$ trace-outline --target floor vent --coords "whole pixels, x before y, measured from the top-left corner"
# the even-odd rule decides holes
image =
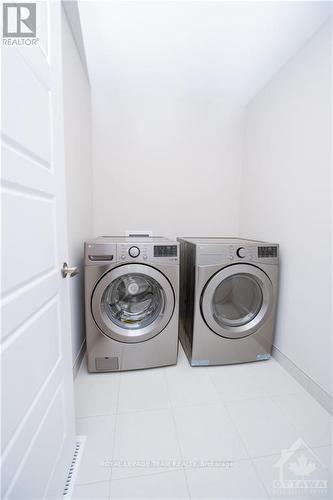
[[[82,456],[86,438],[86,436],[76,436],[76,444],[72,461],[70,466],[69,471],[64,489],[63,496],[67,500],[71,498],[73,491],[80,463]]]

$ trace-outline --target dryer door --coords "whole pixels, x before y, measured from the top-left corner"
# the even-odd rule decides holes
[[[101,331],[109,337],[115,340],[128,343],[141,342],[149,339],[160,333],[170,321],[174,310],[175,302],[174,294],[171,285],[166,277],[161,272],[147,265],[139,264],[130,264],[120,266],[106,273],[98,282],[93,292],[91,306],[94,319]]]
[[[227,267],[218,272],[209,280],[204,289],[201,298],[201,310],[204,320],[213,332],[226,338],[235,339],[245,337],[253,333],[263,324],[271,309],[273,304],[273,288],[270,280],[266,274],[259,268],[252,265],[240,264],[236,264]]]

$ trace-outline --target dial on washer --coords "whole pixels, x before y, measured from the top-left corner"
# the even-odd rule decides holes
[[[140,252],[139,248],[135,246],[133,246],[129,248],[128,252],[130,256],[134,258],[139,256]]]
[[[243,258],[246,256],[246,251],[244,247],[241,247],[237,249],[237,253],[236,251],[238,257]]]

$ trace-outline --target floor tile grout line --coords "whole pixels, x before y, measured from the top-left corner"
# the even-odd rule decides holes
[[[295,393],[281,394],[275,395],[277,394],[270,395],[270,397],[275,398],[277,398],[285,396],[289,396],[293,395],[294,396],[298,396],[302,395],[303,396],[307,396],[315,406],[325,413],[326,418],[328,418],[333,421],[333,416],[324,406],[320,404],[312,394],[305,390],[303,390],[303,391]]]
[[[83,415],[77,415],[76,408],[76,400],[77,390],[78,386],[85,383],[85,380],[84,380],[89,373],[87,369],[87,358],[85,353],[82,359],[76,376],[74,382],[74,388],[75,410],[75,417],[76,427],[79,422],[82,423],[85,421],[102,418],[115,418],[115,413],[91,415],[81,416]],[[85,482],[77,481],[75,482],[74,487],[100,483],[105,482],[109,483],[110,477],[108,474],[108,478],[102,480]],[[84,453],[82,459],[87,453],[87,447],[85,447]],[[114,435],[114,429],[112,433]],[[119,381],[119,377],[117,377],[117,378]]]
[[[225,404],[226,402],[222,400],[212,401],[205,404],[189,404],[169,406],[163,406],[155,408],[137,409],[122,411],[115,413],[104,414],[100,414],[85,416],[76,417],[76,420],[86,420],[99,418],[116,417],[116,415],[126,415],[138,413],[150,413],[157,412],[174,409],[195,408],[208,408],[212,407],[212,408],[220,406],[221,404]],[[317,446],[317,447],[324,446],[329,446],[329,444],[325,445],[326,444]],[[227,401],[230,402],[235,402],[233,401]]]
[[[155,407],[139,408],[119,409],[119,402],[118,405],[118,409],[117,414],[128,414],[140,412],[153,411],[159,411],[171,408],[170,402],[168,397],[167,401],[167,405],[163,404]],[[164,367],[154,369],[154,373],[158,372],[158,376],[162,377],[165,384],[165,389],[167,389],[167,384],[166,380],[165,369],[169,368],[169,366],[162,366]],[[148,369],[143,369],[141,370],[135,370],[135,372],[139,372],[151,375],[152,371]],[[121,372],[121,374],[126,376],[130,372]],[[120,380],[122,380],[122,376]]]
[[[255,463],[253,459],[251,459],[251,463],[254,470],[256,476],[259,481],[263,487],[265,492],[266,492],[267,496],[267,498],[272,498],[272,497],[263,480],[260,475]]]
[[[170,395],[169,386],[166,373],[165,372],[165,376],[167,387],[167,392],[169,400],[169,402],[171,406],[170,411],[171,411],[172,419],[176,436],[178,446],[180,454],[182,461],[184,461],[184,459],[181,445],[178,431],[176,423],[176,420],[172,403]],[[190,499],[192,498],[189,486],[188,480],[184,466],[182,465],[183,476],[184,476],[188,497]],[[182,348],[182,347],[179,341],[179,345],[178,355],[179,357],[179,352]],[[184,355],[184,350],[183,353]]]
[[[238,429],[238,427],[232,416],[227,404],[226,403],[227,410],[234,424],[235,425],[241,439],[244,444],[247,451],[251,460],[253,460],[272,456],[279,455],[279,453],[278,452],[274,453],[270,453],[261,455],[253,456],[248,449],[248,448],[242,438]],[[300,430],[295,424],[292,418],[291,418],[287,415],[285,411],[283,411],[283,413],[287,421],[293,429],[293,430],[297,432],[308,449],[312,448],[302,436],[302,432],[300,432]],[[283,409],[271,399],[275,396],[266,396],[262,398],[255,398],[258,399],[269,399],[273,404],[275,406],[277,405],[282,411]],[[303,447],[299,449],[307,449]],[[327,445],[322,445],[325,446]]]
[[[184,458],[181,445],[178,431],[175,418],[174,411],[172,407],[171,410],[171,411],[173,423],[176,435],[177,442],[179,449],[182,462],[184,461]],[[188,498],[191,499],[191,494],[189,486],[188,479],[186,474],[186,470],[183,464],[181,468],[183,475],[185,479],[186,486],[188,495]]]
[[[264,489],[267,494],[268,498],[271,498],[271,495],[269,491],[266,486],[266,485],[264,481],[261,477],[258,468],[256,466],[254,459],[251,459],[251,462],[254,469],[257,477],[263,486]]]
[[[120,391],[121,381],[121,373],[118,379],[118,388],[116,400],[116,407],[115,420],[113,436],[112,441],[112,463],[109,480],[109,500],[111,500],[112,496],[112,486],[113,466],[114,468],[113,462],[115,453],[116,433],[117,435],[118,422],[119,412],[118,414],[119,402]]]
[[[106,479],[105,480],[101,480],[88,482],[76,482],[74,486],[87,486],[96,484],[105,483],[109,483],[110,481]]]
[[[125,481],[133,479],[143,478],[150,477],[155,477],[160,475],[169,474],[177,472],[185,472],[186,469],[182,466],[176,469],[161,470],[157,472],[153,472],[144,474],[131,475],[117,478],[113,479],[112,482]]]
[[[249,460],[254,470],[256,476],[259,482],[262,486],[268,497],[269,499],[270,497],[269,493],[268,491],[256,468],[249,450],[241,434],[235,421],[234,420],[230,411],[227,404],[224,404],[227,413],[230,419],[233,424],[237,434],[247,453],[249,457]]]
[[[163,369],[163,378],[165,379],[166,387],[168,395],[169,405],[168,407],[141,409],[134,410],[124,411],[119,412],[119,399],[121,379],[119,379],[119,388],[117,396],[117,404],[116,408],[117,408],[115,428],[114,436],[113,449],[114,451],[114,445],[116,436],[118,420],[119,415],[123,415],[137,413],[146,413],[162,411],[167,411],[165,410],[171,411],[171,407],[170,402],[166,377],[166,373]],[[112,472],[111,470],[110,489],[110,499],[112,498],[111,494],[112,486],[113,481],[117,481],[130,479],[135,477],[136,478],[150,476],[155,476],[159,474],[163,474],[169,472],[174,472],[174,470],[168,470],[166,471],[153,472],[151,473],[126,476],[118,478],[112,478]],[[179,447],[179,445],[177,439],[177,443]],[[113,455],[114,458],[114,452]]]
[[[111,447],[111,460],[113,460],[114,452],[114,447],[116,431],[117,417],[117,413],[119,396],[120,382],[120,377],[118,377],[115,385],[116,389],[116,401],[115,410],[113,413],[84,416],[76,416],[76,420],[81,420],[79,421],[87,420],[92,419],[90,420],[101,418],[114,418],[114,426],[112,434]],[[109,499],[110,497],[110,490],[112,471],[112,466],[108,478],[102,481],[93,481],[85,483],[80,482],[76,482],[75,486],[80,486],[94,484],[103,482],[107,482],[109,485]],[[80,383],[80,372],[82,368],[80,367],[77,377],[77,382],[75,383]]]
[[[262,397],[266,397],[266,391],[264,396],[247,396],[236,399],[226,399],[218,390],[216,381],[214,380],[212,376],[213,372],[208,371],[208,375],[218,395],[220,401],[222,401],[225,405],[229,402],[237,401],[246,399],[247,400],[261,399]],[[216,365],[216,367],[221,367],[226,366],[224,365]],[[228,366],[230,366],[231,365],[226,365]]]
[[[248,400],[254,400],[263,398],[268,397],[278,397],[283,396],[303,394],[307,392],[301,385],[300,389],[296,391],[290,391],[279,393],[273,394],[269,392],[266,389],[265,391],[262,395],[258,396],[248,395],[250,396],[244,395],[235,399],[230,398],[226,398],[218,391],[216,382],[213,378],[211,374],[209,372],[209,376],[212,383],[218,395],[223,401],[227,403],[230,402]],[[221,367],[223,366],[222,364]]]
[[[295,422],[293,418],[290,416],[288,414],[282,406],[277,402],[273,401],[274,396],[270,396],[269,398],[275,407],[277,406],[282,412],[285,417],[292,427],[299,435],[299,436],[305,444],[309,449],[314,448],[310,444],[303,436],[303,432],[298,426]]]
[[[237,425],[233,418],[229,409],[226,403],[222,400],[221,401],[221,402],[225,409],[227,414],[235,429],[236,433],[238,436],[248,456],[247,460],[248,459],[251,459],[251,456],[247,446],[241,435]]]
[[[98,418],[113,417],[115,417],[116,413],[104,413],[102,414],[98,414],[83,416],[77,416],[76,415],[75,420],[82,420]]]

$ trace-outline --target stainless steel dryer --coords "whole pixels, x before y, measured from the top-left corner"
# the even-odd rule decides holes
[[[179,238],[181,258],[180,293],[180,340],[192,366],[227,364],[269,359],[272,347],[278,288],[278,252],[279,248],[277,244],[242,239],[222,238]]]
[[[164,238],[108,237],[101,237],[85,243],[85,304],[88,368],[90,372],[129,370],[175,364],[177,360],[178,346],[178,304],[179,272],[178,243]]]

